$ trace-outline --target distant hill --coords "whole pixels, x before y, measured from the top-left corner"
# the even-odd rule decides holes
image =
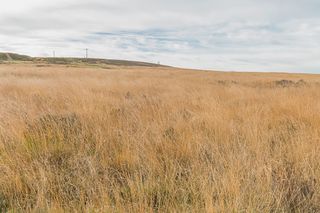
[[[157,64],[153,63],[142,62],[136,61],[118,60],[110,59],[105,59],[87,58],[89,59],[83,58],[73,58],[51,57],[31,57],[29,56],[12,53],[0,53],[0,62],[8,61],[27,62],[36,62],[40,63],[57,64],[63,64],[67,65],[72,64],[103,64],[107,65],[124,66],[134,66],[155,67],[164,67],[164,65]]]
[[[29,56],[23,55],[12,53],[0,53],[0,61],[32,61],[33,59],[33,58]]]

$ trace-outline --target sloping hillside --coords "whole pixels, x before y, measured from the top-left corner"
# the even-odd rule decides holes
[[[0,61],[32,61],[33,59],[33,58],[29,56],[23,55],[12,53],[0,53]]]
[[[88,58],[89,59],[83,58],[70,58],[54,57],[56,58],[50,57],[32,57],[24,55],[21,55],[13,53],[0,53],[0,62],[3,61],[31,61],[39,63],[58,64],[63,64],[67,65],[72,64],[101,64],[105,65],[126,66],[133,66],[154,67],[163,67],[163,65],[151,63],[135,61],[119,60]]]

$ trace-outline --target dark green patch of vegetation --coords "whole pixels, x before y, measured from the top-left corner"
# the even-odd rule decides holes
[[[61,64],[65,65],[74,64],[80,64],[99,65],[105,65],[124,66],[136,66],[155,67],[161,67],[162,65],[150,63],[133,61],[120,60],[100,59],[88,58],[90,59],[80,58],[38,58],[35,60],[52,64]]]
[[[0,61],[12,61],[10,60],[17,61],[32,61],[33,59],[33,58],[29,56],[23,55],[12,53],[0,53]]]
[[[89,59],[83,58],[73,58],[51,57],[38,57],[34,58],[29,56],[16,54],[12,53],[0,53],[0,62],[3,61],[32,61],[40,63],[54,64],[65,65],[75,65],[82,64],[95,65],[128,66],[134,66],[155,67],[164,67],[163,65],[151,63],[135,61],[119,60],[104,59],[88,58]]]

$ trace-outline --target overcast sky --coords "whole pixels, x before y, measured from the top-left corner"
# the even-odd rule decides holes
[[[0,51],[16,52],[36,56],[52,56],[52,52],[56,51],[56,56],[63,56],[84,57],[85,53],[84,49],[89,48],[90,57],[123,59],[153,62],[183,67],[220,70],[259,71],[320,72],[320,0],[147,0],[9,0],[1,3],[0,12]]]

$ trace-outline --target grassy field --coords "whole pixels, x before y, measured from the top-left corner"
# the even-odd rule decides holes
[[[224,73],[186,70],[162,67],[96,66],[75,66],[25,63],[0,65],[0,207],[4,211],[87,212],[320,212],[320,76],[315,75],[252,73]]]

